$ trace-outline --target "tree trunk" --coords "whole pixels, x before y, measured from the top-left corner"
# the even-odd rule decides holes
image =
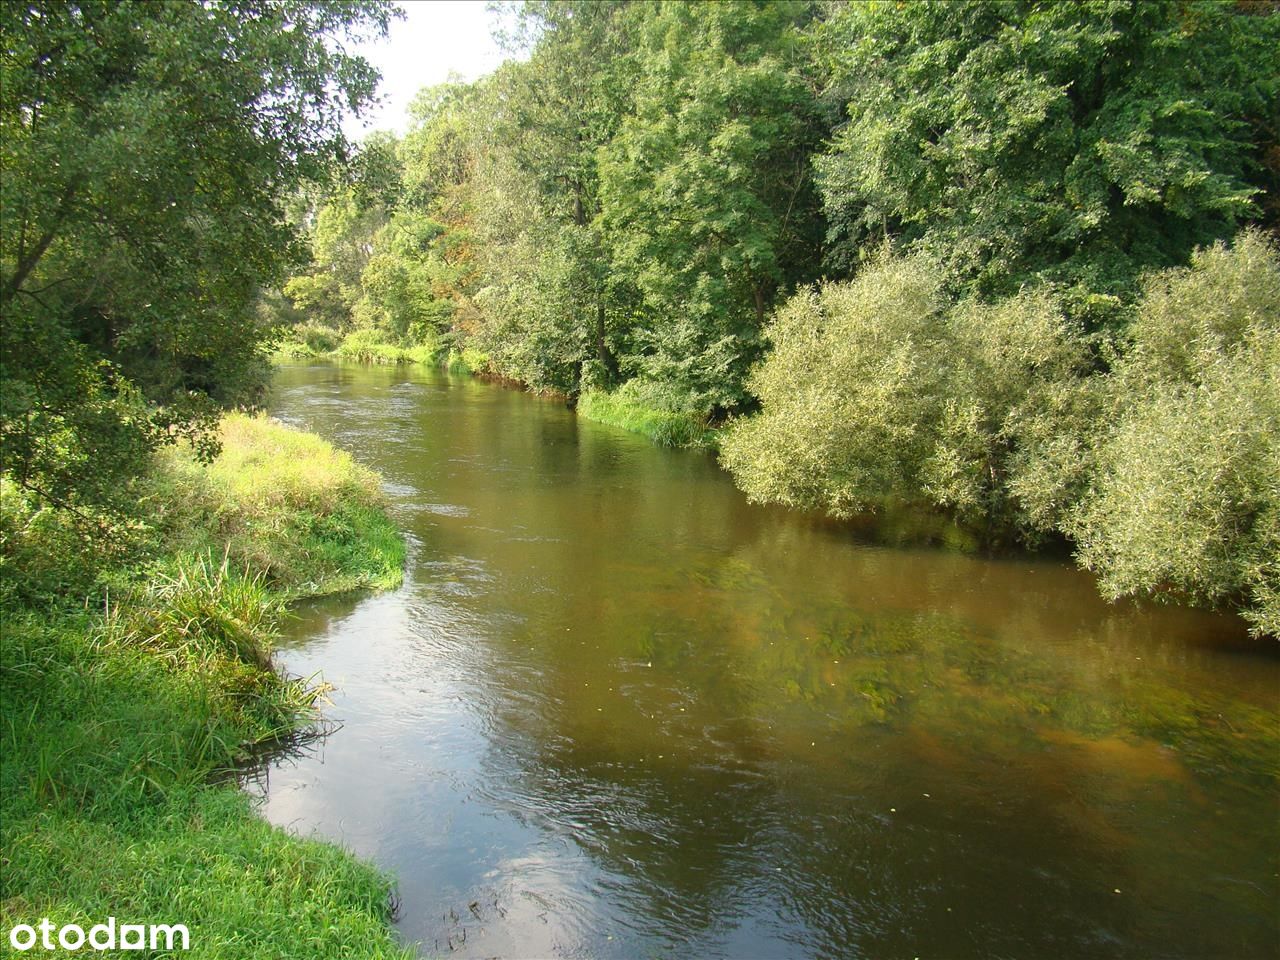
[[[596,325],[595,335],[597,359],[604,371],[608,370],[609,353],[605,341],[605,329],[606,313],[604,300],[602,292],[597,298]]]

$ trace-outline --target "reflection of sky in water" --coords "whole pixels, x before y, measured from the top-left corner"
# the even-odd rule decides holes
[[[747,505],[705,454],[656,450],[641,439],[574,419],[561,404],[434,373],[318,366],[281,372],[275,412],[332,438],[383,473],[394,515],[410,534],[411,562],[405,588],[387,596],[321,602],[301,610],[285,660],[294,673],[320,672],[337,687],[329,714],[344,727],[309,754],[273,768],[264,809],[272,821],[341,840],[399,876],[403,933],[431,954],[482,956],[991,956],[1252,956],[1278,943],[1275,797],[1280,671],[1273,651],[1251,649],[1236,621],[1175,609],[1102,603],[1088,577],[1062,564],[859,546],[838,525]]]

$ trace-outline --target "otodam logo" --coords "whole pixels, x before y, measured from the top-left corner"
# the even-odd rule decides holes
[[[119,950],[190,950],[188,928],[182,924],[117,924],[116,918],[108,917],[105,923],[93,925],[88,931],[76,924],[68,924],[58,927],[46,917],[35,925],[19,924],[9,930],[9,945],[20,953],[34,949],[75,951],[85,947],[96,951]]]

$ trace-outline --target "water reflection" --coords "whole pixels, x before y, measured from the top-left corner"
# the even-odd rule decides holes
[[[484,956],[1263,956],[1279,942],[1275,787],[1280,763],[1280,667],[1271,649],[1248,645],[1238,622],[1205,614],[1101,602],[1088,578],[1064,565],[858,545],[841,526],[746,505],[706,455],[656,450],[640,439],[574,419],[561,405],[442,374],[320,366],[281,373],[275,412],[329,436],[385,474],[396,517],[412,536],[407,585],[392,595],[317,604],[302,611],[286,661],[299,674],[321,670],[337,687],[332,715],[345,726],[316,753],[280,763],[264,792],[272,820],[339,839],[399,874],[405,935],[430,953]]]

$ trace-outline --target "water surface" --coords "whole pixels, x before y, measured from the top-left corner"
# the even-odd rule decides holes
[[[1280,954],[1279,662],[1275,644],[1251,644],[1237,619],[1168,608],[1102,602],[1089,577],[1058,561],[1004,560],[858,543],[846,527],[746,503],[707,453],[662,451],[641,438],[575,418],[562,404],[431,370],[298,365],[277,374],[272,412],[332,440],[384,475],[393,515],[411,541],[406,585],[395,593],[314,603],[298,611],[282,660],[293,673],[322,675],[337,686],[329,714],[342,727],[305,755],[277,760],[260,785],[267,817],[296,831],[340,841],[399,877],[401,932],[427,955],[490,957],[1262,957]]]

